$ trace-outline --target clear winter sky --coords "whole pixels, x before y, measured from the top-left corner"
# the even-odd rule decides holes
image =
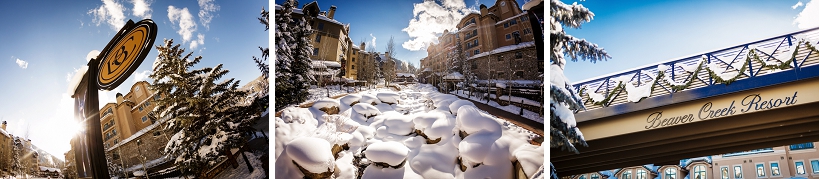
[[[592,21],[583,25],[581,29],[566,29],[567,33],[579,38],[584,38],[604,48],[612,58],[595,64],[587,61],[568,62],[564,73],[572,83],[659,62],[729,47],[819,26],[819,0],[762,0],[740,1],[616,1],[588,0],[578,2],[592,11],[595,15]],[[563,0],[568,5],[576,1]]]
[[[194,51],[194,56],[201,55],[204,59],[194,68],[213,67],[220,63],[231,72],[222,79],[233,78],[239,79],[243,85],[261,75],[251,57],[261,55],[258,46],[269,47],[269,36],[257,19],[262,8],[270,9],[270,2],[263,0],[224,1],[202,0],[155,1],[149,0],[101,0],[65,1],[33,0],[29,1],[0,1],[0,74],[0,120],[8,121],[7,131],[16,136],[28,135],[33,144],[59,158],[70,149],[69,141],[76,126],[73,117],[73,100],[67,92],[68,82],[78,68],[87,64],[87,55],[93,50],[102,50],[116,32],[130,19],[137,21],[147,18],[153,19],[159,28],[154,46],[163,44],[163,39],[174,39],[175,44],[180,44],[189,51]],[[100,106],[115,101],[114,95],[118,92],[127,93],[136,80],[152,81],[147,77],[158,53],[153,47],[145,60],[128,80],[111,92],[100,92]]]
[[[344,0],[317,0],[320,10],[326,11],[334,4],[337,8],[333,18],[344,24],[350,24],[350,39],[358,46],[363,39],[369,48],[374,44],[377,52],[384,52],[391,36],[394,36],[395,49],[397,54],[395,58],[414,64],[416,67],[420,67],[420,59],[427,56],[426,49],[426,44],[437,41],[437,37],[446,29],[452,31],[469,9],[479,11],[480,3],[490,7],[495,4],[495,0],[378,0],[358,0],[354,1]],[[302,8],[303,5],[315,0],[300,0],[297,8]],[[517,0],[520,7],[529,0]],[[286,0],[275,0],[275,3],[280,5]]]

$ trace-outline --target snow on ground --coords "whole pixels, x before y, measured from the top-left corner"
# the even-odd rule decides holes
[[[519,161],[526,176],[536,175],[543,164],[544,147],[532,145],[528,142],[537,135],[478,109],[469,101],[462,100],[453,95],[438,93],[431,85],[420,85],[400,86],[401,91],[393,91],[389,89],[377,89],[362,91],[351,97],[346,97],[329,103],[341,105],[339,114],[329,115],[312,107],[308,108],[291,107],[283,110],[282,117],[276,117],[275,143],[276,147],[275,160],[276,178],[302,178],[305,174],[294,164],[297,163],[313,175],[323,172],[332,171],[330,178],[430,178],[511,178],[513,173],[512,161]],[[326,105],[324,101],[315,105]],[[330,149],[336,144],[335,150]]]
[[[301,104],[305,104],[313,102],[327,97],[328,90],[329,88],[329,96],[331,97],[336,96],[347,93],[352,93],[358,89],[359,88],[351,87],[345,87],[337,85],[332,86],[322,87],[317,87],[313,86],[312,88],[307,91],[309,91],[309,95],[306,101]]]
[[[470,98],[468,91],[458,90],[451,93],[452,94],[475,101],[486,104],[493,107],[515,114],[519,114],[521,108],[516,106],[512,105],[503,106],[494,101],[495,95],[490,93],[490,98],[493,98],[487,103],[487,99],[482,99],[476,95],[481,93],[474,93]],[[544,119],[539,113],[530,111],[525,109],[522,111],[524,112],[522,116],[528,119],[542,123],[543,123]],[[524,99],[525,104],[531,104],[538,103],[534,106],[539,106],[539,103],[532,100]],[[513,101],[518,100],[515,102],[520,102],[520,97],[516,97],[512,96]],[[507,100],[509,97],[503,94],[500,99],[503,100]]]

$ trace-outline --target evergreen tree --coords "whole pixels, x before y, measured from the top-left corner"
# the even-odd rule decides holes
[[[309,94],[308,90],[311,82],[315,82],[316,80],[314,76],[310,75],[313,70],[311,67],[311,61],[310,57],[313,51],[313,47],[310,38],[313,32],[309,22],[311,22],[313,17],[306,15],[296,22],[296,24],[291,31],[294,35],[295,39],[295,47],[292,53],[294,57],[294,60],[290,67],[293,72],[297,72],[291,76],[291,80],[295,88],[289,97],[295,99],[297,104],[306,100]],[[288,0],[294,2],[294,4],[298,4],[297,0]],[[303,10],[305,14],[309,14],[308,10]]]
[[[197,175],[215,165],[227,150],[243,146],[247,140],[250,127],[257,115],[251,107],[240,105],[248,94],[243,90],[238,90],[239,80],[229,79],[217,82],[222,77],[230,71],[222,69],[222,63],[214,67],[191,70],[193,66],[201,61],[202,57],[198,56],[190,60],[192,52],[185,54],[185,50],[180,48],[179,44],[173,46],[173,40],[166,40],[163,46],[157,46],[159,54],[152,73],[149,77],[155,81],[150,88],[160,94],[166,94],[168,96],[157,101],[157,106],[153,111],[165,126],[165,130],[173,135],[166,145],[164,151],[175,163],[183,175]]]
[[[293,22],[291,14],[296,5],[291,1],[288,0],[283,3],[280,10],[276,12],[275,21],[274,37],[276,44],[276,61],[273,63],[276,69],[275,74],[275,93],[280,95],[275,95],[274,107],[277,111],[282,109],[288,105],[295,104],[295,99],[291,96],[295,87],[294,81],[291,81],[291,77],[295,75],[290,67],[294,60],[291,47],[295,40],[291,31],[290,25]]]
[[[574,144],[587,145],[580,131],[576,126],[576,122],[574,119],[574,112],[585,108],[579,96],[563,73],[565,65],[565,60],[564,55],[569,55],[572,61],[579,59],[587,60],[594,62],[611,58],[604,49],[583,39],[578,39],[568,34],[563,30],[563,26],[574,28],[579,28],[582,23],[588,22],[593,19],[594,14],[583,6],[578,4],[568,5],[558,0],[551,0],[550,7],[550,74],[550,147],[574,152],[578,152]],[[557,178],[554,168],[550,165],[551,168],[552,178]]]
[[[23,149],[23,145],[21,140],[17,137],[13,137],[12,159],[12,163],[11,167],[12,169],[12,173],[17,173],[17,175],[21,175],[23,174],[22,169],[23,171],[23,167],[20,161],[21,159],[21,154]]]
[[[260,46],[258,47],[262,53],[261,57],[259,58],[253,56],[254,61],[264,76],[264,79],[267,80],[269,76],[269,66],[267,63],[269,55],[269,48],[264,48]],[[269,12],[262,8],[262,12],[260,14],[262,17],[257,18],[260,22],[261,23],[265,25],[265,31],[269,31]]]

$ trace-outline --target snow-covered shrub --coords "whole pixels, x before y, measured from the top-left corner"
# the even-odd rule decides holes
[[[351,106],[359,102],[359,101],[362,97],[361,95],[355,94],[349,94],[339,99],[342,105]]]
[[[475,106],[462,106],[458,111],[459,114],[456,118],[457,127],[462,131],[466,132],[467,134],[471,134],[476,133],[482,131],[492,132],[492,133],[501,131],[501,127],[500,124],[489,116],[487,116],[478,110]]]
[[[384,125],[388,127],[387,130],[390,133],[397,135],[408,135],[414,130],[413,119],[408,116],[400,114],[396,115],[392,115],[386,116],[386,120],[384,121]]]
[[[363,94],[359,100],[360,103],[362,103],[374,105],[381,103],[381,102],[376,96],[369,94]]]
[[[377,97],[381,102],[386,103],[395,104],[399,103],[400,96],[397,93],[393,92],[381,92],[377,94]]]
[[[314,174],[323,175],[330,174],[334,171],[335,165],[334,167],[335,160],[331,152],[331,146],[326,140],[312,137],[302,137],[294,140],[287,144],[285,152],[298,166],[301,171],[306,175]]]
[[[283,109],[281,114],[281,118],[284,122],[291,123],[299,123],[306,124],[304,123],[310,124],[317,125],[317,122],[312,114],[308,110],[304,108],[292,107],[288,107],[284,109]]]
[[[369,118],[373,116],[380,115],[381,113],[378,109],[368,103],[360,103],[353,105],[353,108],[352,108],[355,113],[363,115],[365,118]]]
[[[467,105],[475,106],[471,101],[459,99],[451,103],[448,107],[450,111],[453,115],[457,115],[458,113],[457,114],[458,109],[462,106]]]
[[[334,114],[338,114],[340,109],[339,108],[339,104],[340,106],[339,100],[329,98],[326,98],[318,100],[312,105],[312,108],[320,110],[330,115]]]
[[[376,165],[382,165],[383,168],[390,167],[401,167],[404,163],[409,152],[408,148],[402,144],[397,142],[390,141],[386,142],[375,143],[368,146],[364,153],[367,158],[372,161],[376,163]],[[389,165],[384,167],[383,164]]]

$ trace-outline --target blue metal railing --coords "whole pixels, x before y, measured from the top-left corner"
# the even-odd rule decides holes
[[[662,80],[655,85],[653,90],[665,90],[656,95],[654,91],[648,98],[665,95],[669,95],[682,91],[721,84],[705,70],[708,63],[714,63],[725,71],[739,72],[740,68],[748,68],[740,72],[736,81],[747,80],[753,80],[758,76],[789,71],[800,71],[805,66],[813,66],[817,64],[804,64],[815,52],[804,47],[804,45],[799,46],[799,53],[791,63],[789,68],[779,71],[763,71],[763,65],[747,57],[750,47],[755,46],[760,59],[767,63],[774,59],[784,62],[788,60],[776,57],[783,53],[787,53],[785,49],[795,46],[802,38],[809,39],[812,45],[817,48],[819,40],[819,27],[782,35],[705,53],[695,54],[691,56],[662,62],[604,76],[578,82],[573,85],[578,92],[584,87],[583,97],[588,110],[596,109],[591,98],[585,98],[589,92],[600,93],[605,97],[611,96],[610,100],[595,106],[604,107],[626,103],[622,100],[615,102],[614,98],[624,93],[625,89],[617,88],[618,83],[617,78],[629,78],[628,83],[635,83],[639,86],[647,85],[653,85],[655,80]],[[697,86],[693,85],[685,88],[675,90],[669,83],[662,79],[655,79],[659,73],[658,65],[666,65],[671,67],[663,71],[664,75],[669,76],[675,83],[687,83],[692,80],[703,82]],[[696,77],[692,78],[695,73],[686,71],[683,66],[697,65],[705,57],[705,61],[699,69]]]

